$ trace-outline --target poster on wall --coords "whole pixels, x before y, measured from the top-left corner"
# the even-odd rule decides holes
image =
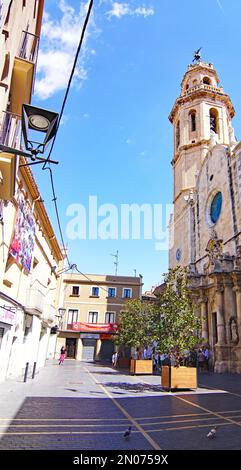
[[[17,197],[18,207],[14,226],[14,230],[12,239],[9,251],[9,255],[10,255],[15,259],[17,263],[21,265],[25,272],[29,273],[31,268],[31,264],[33,253],[34,248],[35,232],[35,221],[31,210],[29,206],[26,202],[22,193],[18,190]]]

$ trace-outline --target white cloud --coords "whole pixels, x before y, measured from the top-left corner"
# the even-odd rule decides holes
[[[60,18],[56,18],[46,12],[44,14],[41,36],[41,41],[38,59],[37,74],[37,79],[35,85],[35,92],[38,98],[42,99],[46,99],[52,96],[59,91],[65,90],[70,76],[76,51],[80,38],[83,25],[87,12],[89,1],[77,2],[80,6],[78,11],[69,4],[67,0],[58,0],[58,7],[61,13]],[[94,19],[93,11],[92,9],[87,29],[85,33],[85,38],[80,53],[72,84],[79,89],[88,76],[87,69],[88,60],[96,54],[95,48],[89,46],[90,39],[98,37],[102,31],[97,28]],[[119,18],[125,15],[138,16],[146,17],[154,14],[154,9],[143,6],[135,7],[126,2],[122,3],[109,0],[99,0],[99,7],[104,4],[112,8],[106,13],[108,20],[114,17]]]
[[[107,12],[106,14],[109,20],[113,17],[120,18],[126,15],[135,16],[143,16],[145,17],[150,16],[154,14],[154,9],[151,7],[148,8],[144,6],[139,7],[135,8],[133,7],[128,3],[113,2],[112,5],[112,9]]]
[[[64,90],[67,85],[72,68],[76,50],[79,42],[81,33],[89,2],[81,3],[80,8],[78,12],[64,0],[59,0],[58,6],[63,16],[58,20],[54,19],[47,13],[44,14],[44,18],[41,35],[41,45],[38,58],[37,79],[35,87],[35,93],[40,99],[44,99],[48,98],[58,91]],[[96,29],[92,13],[90,17],[89,24],[85,34],[85,38],[80,52],[78,64],[76,68],[73,83],[80,87],[87,76],[87,70],[86,65],[89,57],[95,54],[94,49],[87,48],[87,42],[91,34],[100,32]]]

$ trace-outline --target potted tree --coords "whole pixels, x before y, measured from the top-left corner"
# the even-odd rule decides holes
[[[152,374],[153,370],[152,362],[152,358],[148,359],[144,358],[142,354],[146,346],[151,346],[153,342],[154,326],[158,318],[157,310],[153,304],[145,302],[144,304],[141,300],[129,300],[125,306],[125,310],[120,313],[119,318],[119,330],[115,340],[118,345],[132,348],[132,353],[130,361],[130,374]],[[133,355],[133,349],[135,352]]]
[[[189,352],[193,350],[194,346],[200,341],[199,333],[200,329],[200,319],[194,314],[194,307],[188,287],[188,270],[179,266],[170,270],[165,276],[163,288],[158,302],[159,306],[160,318],[156,326],[156,333],[159,351],[163,354],[168,354],[170,359],[170,365],[162,367],[162,386],[169,389],[182,388],[197,388],[197,374],[196,365],[188,366],[186,361],[184,366],[182,358]]]

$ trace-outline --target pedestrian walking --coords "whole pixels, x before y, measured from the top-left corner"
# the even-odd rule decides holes
[[[114,352],[112,356],[112,366],[115,367],[117,366],[118,356],[118,352]]]
[[[205,368],[208,372],[209,370],[209,350],[207,346],[206,346],[203,351],[203,353],[205,360]]]
[[[63,364],[66,356],[66,348],[63,346],[62,345],[60,352],[59,365]]]

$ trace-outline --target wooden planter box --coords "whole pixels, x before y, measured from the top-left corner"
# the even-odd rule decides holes
[[[162,387],[169,389],[197,389],[197,371],[196,367],[188,367],[182,366],[178,367],[170,366],[162,366]]]
[[[130,365],[130,358],[119,358],[117,362],[117,368],[124,368],[129,369]]]
[[[153,364],[152,360],[143,359],[131,359],[130,364],[130,373],[134,375],[139,374],[145,374],[145,375],[154,373],[153,372]]]

